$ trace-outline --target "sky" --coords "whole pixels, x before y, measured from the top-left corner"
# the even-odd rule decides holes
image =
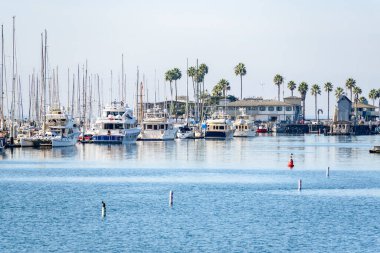
[[[124,55],[127,90],[127,102],[133,106],[137,66],[140,71],[140,80],[145,76],[145,88],[149,90],[148,101],[154,101],[154,92],[164,98],[164,72],[177,66],[184,74],[178,83],[179,95],[186,95],[186,60],[192,67],[198,62],[208,64],[209,72],[205,78],[206,89],[210,91],[221,78],[227,79],[231,86],[230,94],[240,96],[240,79],[234,73],[234,66],[241,62],[246,65],[247,73],[243,78],[243,97],[262,97],[268,99],[277,99],[277,88],[273,83],[274,74],[282,74],[286,83],[292,80],[298,84],[303,81],[310,85],[319,84],[323,90],[323,84],[328,81],[334,85],[344,87],[346,79],[353,77],[367,98],[370,88],[380,88],[379,68],[380,64],[380,1],[370,0],[357,1],[353,0],[245,0],[225,1],[197,0],[187,1],[163,0],[159,1],[149,0],[142,1],[60,0],[50,1],[2,0],[0,11],[0,24],[4,24],[5,47],[7,71],[11,70],[12,42],[12,16],[16,16],[17,67],[24,90],[24,99],[28,98],[27,89],[29,74],[40,69],[40,35],[46,28],[48,35],[48,51],[50,68],[59,67],[61,101],[65,105],[67,85],[67,71],[76,71],[78,64],[82,67],[87,60],[89,73],[98,74],[103,81],[102,96],[111,99],[110,88],[110,72],[113,71],[113,92],[112,97],[116,98],[117,79],[121,72],[121,55]],[[308,93],[306,100],[306,117],[314,116],[314,98]],[[319,107],[327,114],[327,95],[323,92],[318,98]],[[290,95],[290,91],[285,87],[285,97]],[[167,97],[170,97],[167,84]]]

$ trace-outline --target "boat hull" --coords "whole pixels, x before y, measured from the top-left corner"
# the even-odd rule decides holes
[[[256,131],[240,131],[236,130],[233,136],[236,137],[252,137],[256,136]]]
[[[205,134],[205,139],[229,139],[233,138],[233,135],[234,131],[206,131]]]
[[[98,143],[115,144],[122,144],[124,136],[122,135],[94,135],[92,138],[93,143]]]
[[[136,129],[131,129],[125,130],[125,134],[123,138],[123,143],[132,143],[136,142],[137,139],[141,131],[141,129],[139,128],[134,128]]]
[[[74,146],[76,144],[78,137],[80,133],[75,133],[70,136],[66,137],[57,137],[52,139],[52,147],[61,147]]]
[[[141,132],[140,136],[140,140],[145,141],[159,141],[174,140],[176,136],[177,130],[175,129],[170,129],[168,130],[146,130]]]

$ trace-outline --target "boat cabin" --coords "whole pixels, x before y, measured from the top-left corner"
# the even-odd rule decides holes
[[[143,123],[143,130],[169,130],[173,129],[173,125],[172,124],[164,123],[165,122],[160,123],[146,122],[148,123]]]

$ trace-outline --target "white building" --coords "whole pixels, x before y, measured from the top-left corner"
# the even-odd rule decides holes
[[[228,103],[225,107],[227,113],[234,117],[240,114],[239,108],[245,108],[246,114],[250,115],[254,120],[259,121],[281,121],[294,122],[299,120],[301,115],[299,114],[302,112],[301,107],[301,98],[296,97],[292,97],[284,98],[285,102],[281,101],[273,100],[265,100],[261,98],[239,100],[234,102]],[[223,109],[223,106],[219,106],[220,109]]]

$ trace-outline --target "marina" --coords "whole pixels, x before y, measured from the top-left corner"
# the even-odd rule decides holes
[[[134,1],[2,1],[0,14],[0,253],[39,252],[155,252],[251,252],[380,253],[380,101],[379,73],[380,37],[373,24],[380,23],[380,1],[285,1],[281,0],[191,1],[154,0]]]
[[[186,244],[186,251],[222,251],[225,247],[233,251],[243,251],[247,248],[256,251],[326,252],[333,248],[337,252],[376,252],[378,247],[380,192],[378,183],[380,179],[379,156],[367,151],[380,141],[380,136],[338,136],[308,135],[286,136],[264,135],[253,138],[236,138],[228,140],[177,140],[169,142],[138,142],[134,144],[98,145],[77,144],[72,147],[45,149],[24,148],[10,149],[0,156],[0,187],[2,194],[1,208],[0,245],[5,252],[26,248],[32,251],[107,251],[111,247],[113,252],[134,251],[137,247],[143,251],[183,251]],[[293,152],[294,168],[288,169],[289,152]],[[170,191],[174,192],[172,208],[168,208],[168,196]],[[107,204],[107,215],[102,219],[102,200]],[[298,191],[298,180],[302,179],[302,190]],[[329,178],[325,173],[329,166]]]

